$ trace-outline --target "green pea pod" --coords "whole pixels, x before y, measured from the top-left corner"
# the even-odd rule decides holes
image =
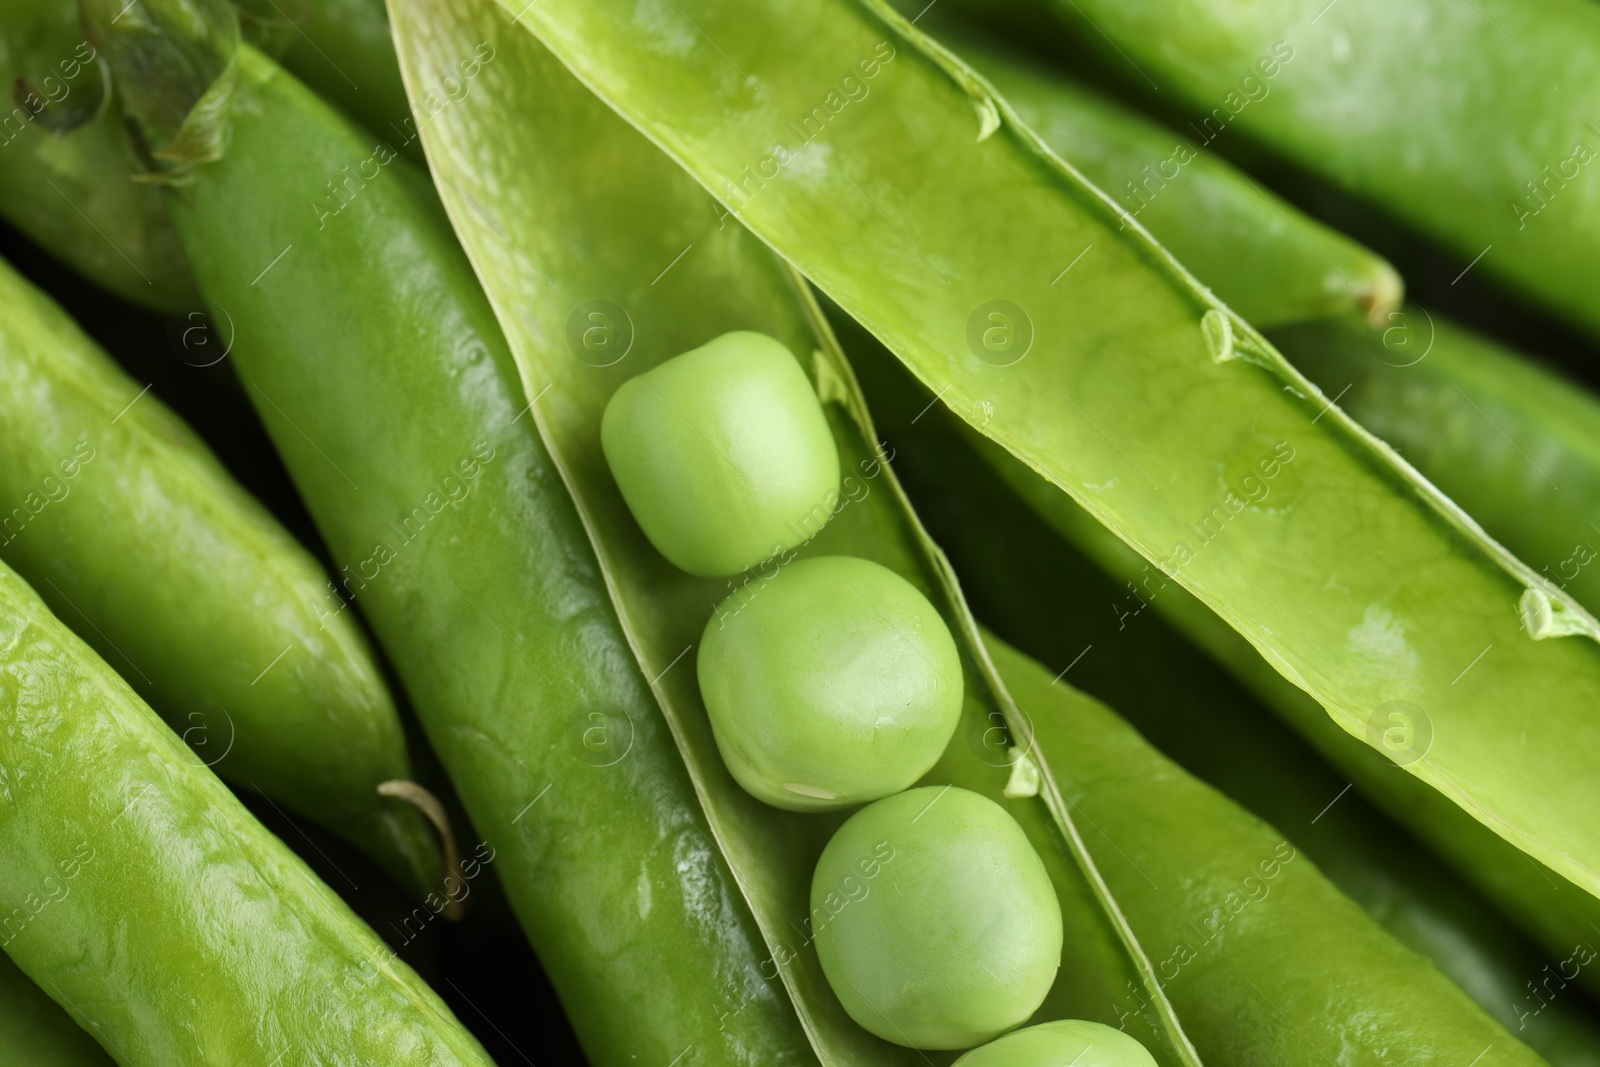
[[[1515,1042],[1475,1005],[1463,1011],[1464,995],[1426,961],[1392,938],[1327,880],[1288,838],[1170,763],[1109,709],[1053,678],[1051,673],[991,635],[987,647],[1018,703],[1029,716],[1041,747],[1071,754],[1059,771],[1063,792],[1086,823],[1096,827],[1094,843],[1109,881],[1128,912],[1166,952],[1158,965],[1167,988],[1179,1005],[1228,995],[1235,987],[1284,1017],[1315,1019],[1330,1016],[1367,1017],[1374,1002],[1392,1014],[1396,1033],[1427,1014],[1453,1015],[1457,1028],[1444,1040],[1419,1037],[1385,1048],[1382,1055],[1410,1064],[1479,1062],[1545,1062]],[[1200,1045],[1227,1051],[1216,1061],[1240,1065],[1333,1062],[1348,1050],[1313,1028],[1241,1034],[1222,1020],[1190,1011],[1190,1027]],[[1306,960],[1317,960],[1319,970],[1334,960],[1362,978],[1350,986],[1325,971],[1314,981],[1298,980]],[[1288,951],[1250,953],[1234,945],[1254,940],[1294,947]],[[1139,829],[1152,821],[1168,828],[1159,845]]]
[[[1558,1067],[1594,1067],[1600,1063],[1600,1027],[1589,1016],[1586,996],[1566,986],[1597,939],[1580,931],[1551,963],[1404,829],[1385,817],[1301,739],[1195,646],[1186,642],[1154,609],[1175,586],[1148,572],[1117,580],[1065,542],[998,479],[943,412],[924,412],[930,399],[892,358],[851,322],[841,330],[884,432],[898,445],[896,466],[940,545],[948,551],[980,618],[1040,662],[1064,667],[1063,679],[1117,708],[1145,737],[1196,775],[1280,829],[1339,887],[1401,941],[1426,957],[1515,1035]]]
[[[132,181],[133,168],[119,115],[104,104],[104,87],[95,49],[84,39],[74,3],[45,0],[0,0],[0,87],[23,98],[8,101],[0,128],[0,216],[86,277],[126,299],[162,312],[193,308],[200,299],[158,190]],[[32,117],[33,110],[41,115],[67,113],[56,129]]]
[[[24,1064],[34,1067],[106,1067],[112,1062],[98,1044],[10,960],[9,956],[0,951],[0,1055],[7,1063]]]
[[[1343,392],[1340,405],[1372,432],[1387,441],[1505,545],[1592,611],[1600,611],[1600,567],[1594,567],[1600,530],[1600,402],[1584,388],[1426,309],[1411,307],[1380,330],[1367,330],[1358,323],[1337,320],[1275,334],[1274,341],[1331,396]]]
[[[482,67],[482,89],[436,117],[423,134],[472,256],[483,257],[492,297],[504,309],[512,285],[556,286],[525,308],[545,323],[556,314],[561,339],[548,395],[529,389],[528,400],[566,478],[581,478],[578,511],[625,541],[598,540],[606,577],[624,614],[617,641],[633,643],[666,713],[715,836],[765,937],[763,973],[795,1008],[816,1055],[828,1064],[922,1063],[920,1054],[882,1042],[852,1023],[825,983],[812,942],[808,896],[813,863],[842,816],[806,816],[767,809],[735,786],[714,747],[695,683],[692,651],[727,583],[691,579],[660,561],[624,509],[599,450],[599,415],[612,388],[662,359],[734,325],[764,330],[808,357],[816,343],[811,314],[778,264],[738,226],[719,224],[711,205],[672,166],[579,86],[548,53],[489,4],[432,4],[394,7],[403,68],[416,96],[480,41],[490,41],[495,59]],[[1009,763],[999,739],[1000,712],[982,696],[981,675],[969,660],[964,673],[971,686],[964,735],[934,774],[1000,800],[1018,817],[1045,858],[1062,900],[1076,965],[1064,969],[1043,1012],[1104,1015],[1122,989],[1152,982],[1151,1008],[1130,1018],[1128,1025],[1173,1065],[1195,1062],[1162,1032],[1182,1034],[1147,966],[1144,977],[1126,954],[1115,927],[1063,851],[1047,814],[1036,800],[1004,799]],[[899,503],[889,470],[856,421],[864,412],[834,404],[829,416],[856,501],[828,527],[816,549],[868,554],[904,573],[938,601],[947,602]],[[488,198],[491,187],[524,181],[535,160],[543,160],[539,197],[554,214],[504,210]],[[848,369],[822,356],[805,362],[846,401]],[[619,583],[647,574],[667,591],[655,604],[623,595]],[[591,188],[575,179],[599,158],[616,163],[615,181]],[[575,472],[568,433],[581,416],[590,449]],[[681,241],[698,246],[663,276]],[[593,551],[581,526],[570,551]],[[577,204],[555,198],[587,189],[592,198]],[[543,145],[563,144],[561,168]],[[486,221],[483,229],[469,229],[461,213]],[[567,320],[576,325],[571,349],[565,344]],[[613,220],[595,231],[578,220]],[[529,358],[519,324],[519,359]],[[552,424],[550,411],[571,413]],[[603,478],[605,498],[592,495]]]
[[[1600,120],[1590,103],[1600,95],[1600,8],[1590,0],[1400,0],[1273,0],[1263,3],[1252,0],[1032,0],[1061,14],[1083,42],[1105,51],[1132,85],[1180,100],[1198,136],[1208,143],[1238,137],[1306,169],[1418,229],[1459,256],[1462,266],[1487,273],[1593,332],[1600,324],[1591,280],[1600,269]]]
[[[796,1065],[815,1062],[726,864],[705,833],[692,787],[617,624],[573,505],[537,436],[503,337],[446,221],[405,160],[390,156],[333,200],[324,186],[373,157],[374,143],[268,60],[248,49],[242,53],[231,152],[176,195],[173,212],[215,315],[235,323],[234,361],[336,560],[342,584],[374,627],[487,847],[502,883],[593,1064],[669,1063],[689,1050],[703,1062]],[[477,36],[449,60],[472,59],[479,91],[499,61]]]
[[[1015,56],[952,20],[928,25],[937,9],[918,24],[952,47],[989,80],[1044,143],[1102,189],[1246,320],[1261,330],[1358,309],[1367,314],[1397,306],[1403,289],[1400,277],[1385,260],[1269,192],[1191,138],[1166,129],[1088,89]]]
[[[436,834],[420,812],[403,800],[379,795],[380,785],[412,775],[402,725],[370,650],[314,560],[230,475],[184,423],[125,374],[49,299],[0,261],[0,449],[7,461],[0,469],[0,556],[35,585],[59,616],[72,622],[218,773],[322,823],[369,851],[418,895],[443,886]]]
[[[419,163],[423,162],[420,143],[396,62],[387,15],[382,0],[249,0],[241,6],[265,19],[284,23],[285,47],[273,57],[313,91],[345,111],[372,132]]]
[[[1380,747],[1393,714],[1431,728],[1402,754],[1407,774],[1576,886],[1557,911],[1577,922],[1600,889],[1600,823],[1586,781],[1600,754],[1600,723],[1588,711],[1600,697],[1600,625],[1566,595],[1484,535],[1457,507],[1328,401],[1243,320],[1219,304],[1138,227],[1121,225],[1121,212],[1048,150],[979,76],[877,1],[796,5],[776,0],[731,9],[709,2],[681,3],[682,46],[661,47],[654,23],[623,3],[542,0],[519,19],[583,79],[877,336],[951,409],[1043,476],[1216,612],[1280,672],[1326,707],[1336,728]]]
[[[1070,775],[1075,745],[1037,746],[1007,798],[989,761],[1007,763],[988,743],[1005,697],[984,692],[986,659],[945,565],[905,506],[848,368],[800,285],[798,303],[781,272],[737,226],[724,225],[693,185],[564,74],[551,58],[479,5],[395,5],[403,69],[414,84],[500,24],[482,107],[468,102],[431,124],[424,138],[458,227],[513,341],[537,417],[590,525],[624,621],[674,727],[718,835],[778,955],[798,1009],[824,1062],[904,1062],[906,1055],[852,1035],[815,973],[805,930],[810,863],[838,816],[789,814],[755,804],[732,781],[716,753],[690,676],[678,674],[729,585],[691,578],[669,566],[644,542],[608,473],[600,449],[601,411],[619,384],[730,326],[768,330],[804,356],[827,409],[846,474],[834,517],[801,552],[858,554],[893,566],[941,604],[954,631],[968,640],[966,725],[928,781],[957,783],[995,796],[1028,827],[1062,894],[1070,951],[1047,1010],[1121,1023],[1150,1041],[1153,1000],[1137,980],[1104,990],[1116,945],[1095,921],[1093,898],[1062,872],[1062,848],[1025,784],[1031,763],[1048,798],[1056,759]],[[1336,1046],[1372,1047],[1391,1039],[1419,1057],[1478,1054],[1491,1042],[1507,1060],[1536,1061],[1420,962],[1394,945],[1345,903],[1359,940],[1409,961],[1373,997],[1373,1005],[1405,1001],[1406,1010],[1374,1009],[1382,1039],[1355,1032],[1338,1012],[1305,1011],[1288,1021],[1239,981],[1170,985],[1184,1034],[1205,1029],[1215,1062],[1229,1062],[1233,1046],[1298,1050],[1296,1027]],[[1235,961],[1272,985],[1294,986],[1306,1005],[1321,995],[1323,984],[1275,941],[1238,940]],[[757,603],[782,557],[734,582],[728,611],[747,598]],[[1156,911],[1181,912],[1191,899],[1182,878],[1164,884]],[[1144,848],[1167,849],[1168,819],[1133,823]],[[1081,825],[1096,849],[1097,833],[1068,809],[1054,815],[1066,835]],[[1209,883],[1193,895],[1225,897],[1235,886]],[[1159,945],[1138,922],[1129,927],[1140,947]],[[1090,878],[1118,860],[1085,856]],[[1153,1047],[1164,1064],[1178,1051],[1163,1041]],[[1199,816],[1175,831],[1187,835],[1208,821]],[[1104,897],[1126,918],[1120,890]],[[1356,963],[1351,985],[1373,980]]]
[[[102,660],[65,628],[16,574],[0,564],[0,714],[5,718],[0,737],[0,930],[6,952],[122,1064],[159,1066],[254,1062],[318,1065],[393,1062],[489,1065],[483,1050],[420,979],[277,839],[268,833]]]

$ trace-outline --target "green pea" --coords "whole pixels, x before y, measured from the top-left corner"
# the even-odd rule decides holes
[[[820,810],[860,804],[907,789],[934,766],[956,728],[962,704],[962,668],[957,648],[943,619],[922,593],[895,572],[865,559],[835,555],[793,563],[765,584],[751,584],[725,601],[706,628],[698,658],[699,682],[719,750],[734,777],[749,793],[775,806],[793,810]]]
[[[896,1044],[929,1049],[967,1048],[988,1040],[1028,1019],[1050,991],[1060,960],[1063,932],[1060,908],[1046,870],[1016,821],[995,802],[965,789],[948,786],[913,789],[873,803],[847,820],[822,852],[811,887],[811,924],[824,974],[848,1013],[867,1030]]]
[[[961,1056],[953,1067],[1062,1067],[1069,1064],[1073,1067],[1156,1067],[1156,1061],[1142,1044],[1124,1032],[1103,1024],[1080,1020],[1062,1020],[1032,1026],[1006,1035]]]
[[[604,453],[628,506],[653,545],[675,565],[699,577],[733,575],[812,538],[830,518],[840,476],[836,446],[820,404],[804,372],[785,346],[767,335],[736,330],[682,354],[621,385],[607,405],[600,428]]]

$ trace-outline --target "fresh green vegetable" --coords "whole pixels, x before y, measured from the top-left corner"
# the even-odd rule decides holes
[[[491,40],[498,58],[481,73],[484,92],[440,114],[423,135],[448,205],[521,359],[534,409],[589,522],[621,610],[664,704],[717,835],[747,895],[818,1055],[828,1064],[923,1064],[928,1057],[873,1039],[842,1013],[798,924],[810,910],[805,890],[835,814],[794,815],[759,804],[738,787],[719,758],[693,684],[673,658],[692,650],[720,594],[715,583],[690,580],[655,553],[630,518],[603,461],[598,432],[605,401],[637,369],[628,361],[659,363],[722,328],[762,329],[804,354],[845,460],[840,512],[805,552],[857,554],[894,567],[938,606],[963,650],[972,650],[970,623],[945,569],[909,513],[849,371],[826,332],[808,334],[784,273],[680,172],[580,87],[544,49],[486,4],[408,1],[395,11],[403,69],[415,92],[479,40]],[[929,779],[989,795],[1018,820],[1055,881],[1073,966],[1061,969],[1040,1018],[1084,1017],[1126,1027],[1163,1064],[1199,1062],[1186,1043],[1191,1029],[1205,1029],[1207,1062],[1233,1062],[1235,1048],[1263,1049],[1252,1063],[1298,1062],[1306,1046],[1420,1062],[1470,1061],[1488,1043],[1513,1063],[1534,1061],[1426,963],[1401,948],[1319,877],[1314,892],[1274,895],[1262,919],[1234,926],[1174,983],[1163,981],[1166,937],[1145,938],[1151,916],[1224,907],[1242,878],[1273,852],[1240,830],[1260,826],[1137,745],[1116,751],[1121,784],[1101,798],[1107,808],[1133,803],[1142,817],[1120,819],[1114,841],[1159,855],[1209,856],[1198,882],[1177,862],[1132,923],[1122,898],[1132,885],[1107,886],[1105,866],[1125,861],[1061,796],[1053,775],[1086,742],[1076,736],[1028,746],[1029,760],[1012,766],[998,705],[984,688],[986,656],[967,659],[968,704],[960,732]],[[635,340],[630,356],[613,368],[598,368],[562,344],[567,320],[598,293],[614,303],[615,338]],[[1015,769],[1015,793],[1027,794],[1032,771],[1049,808],[1067,817],[1044,821],[1036,799],[1003,795],[1006,768]],[[1324,1010],[1330,984],[1362,1002],[1356,1017]],[[1089,852],[1090,883],[1062,865],[1062,847]],[[1268,1004],[1241,977],[1291,993]],[[1083,732],[1109,720],[1080,720]],[[1282,907],[1289,940],[1276,925]]]
[[[1488,274],[1591,330],[1600,328],[1600,312],[1590,282],[1600,268],[1600,183],[1592,165],[1600,155],[1600,130],[1591,103],[1600,93],[1600,8],[1590,0],[1338,0],[1088,0],[1032,0],[1058,11],[1089,47],[1109,49],[1131,83],[1182,102],[1198,139],[1206,144],[1239,138],[1319,175],[1426,234],[1459,256],[1461,266]]]
[[[35,242],[96,283],[133,302],[165,312],[195,307],[200,299],[158,190],[132,181],[133,166],[119,115],[104,103],[105,91],[94,47],[84,39],[75,4],[67,0],[0,0],[0,86],[22,98],[11,100],[0,129],[0,215]]]
[[[1239,317],[1218,304],[1141,231],[1118,228],[1120,213],[1052,156],[974,73],[876,2],[793,5],[775,0],[731,10],[704,2],[678,5],[700,33],[663,50],[652,24],[624,4],[545,0],[519,17],[581,78],[674,157],[746,223],[877,335],[954,411],[1075,500],[1257,647],[1284,677],[1315,697],[1340,729],[1382,747],[1397,708],[1432,729],[1396,754],[1406,773],[1576,886],[1556,912],[1575,920],[1600,892],[1600,821],[1585,784],[1600,755],[1600,722],[1587,712],[1600,698],[1600,625],[1563,593],[1476,530],[1456,507],[1324,398]],[[794,116],[812,116],[812,134],[790,130]],[[1088,248],[1093,269],[1064,270]]]
[[[1502,543],[1593,612],[1600,609],[1600,553],[1600,400],[1577,384],[1426,309],[1411,307],[1380,331],[1340,319],[1274,334],[1274,341],[1329,395],[1341,394],[1340,405],[1372,432],[1387,441]]]
[[[1102,1024],[1077,1020],[1066,1020],[1036,1025],[1004,1036],[961,1057],[957,1062],[956,1067],[1144,1067],[1155,1067],[1155,1062],[1140,1044],[1122,1032]]]
[[[422,159],[415,118],[407,99],[394,53],[386,10],[382,0],[245,0],[239,5],[256,17],[260,26],[282,40],[282,47],[272,53],[277,61],[325,100],[334,103],[378,137],[420,164]],[[458,80],[455,92],[465,91]]]
[[[108,1067],[112,1062],[98,1044],[9,959],[5,952],[0,952],[0,1055],[6,1062],[31,1067]]]
[[[1580,926],[1550,940],[1550,955],[1540,952],[1406,829],[1388,819],[1243,686],[1170,627],[1162,601],[1181,592],[1109,535],[1101,536],[1133,561],[1116,576],[1102,570],[1033,514],[967,443],[952,415],[926,410],[930,397],[913,383],[898,362],[851,323],[842,337],[853,356],[884,433],[897,444],[896,466],[937,541],[947,549],[980,618],[1062,678],[1112,705],[1164,753],[1268,822],[1291,831],[1294,843],[1336,885],[1404,944],[1425,956],[1490,1014],[1557,1067],[1600,1067],[1600,1032],[1585,994],[1574,985],[1557,994],[1530,991],[1529,981],[1549,981],[1554,989],[1597,941]],[[1252,652],[1260,675],[1288,693],[1294,692]],[[1369,751],[1329,725],[1329,735],[1360,756]],[[1527,863],[1508,851],[1501,859],[1526,869]],[[1508,849],[1497,837],[1483,836],[1498,849]],[[1227,636],[1232,632],[1214,620],[1212,628]],[[1398,777],[1380,764],[1374,772]]]
[[[1367,1050],[1359,1057],[1410,1064],[1517,1063],[1545,1062],[1515,1040],[1429,963],[1398,943],[1324,878],[1289,839],[1178,769],[1102,705],[1052,678],[1050,672],[991,636],[987,644],[1007,684],[1033,724],[1041,750],[1072,753],[1060,772],[1066,796],[1096,833],[1092,847],[1104,854],[1103,870],[1131,918],[1153,943],[1168,946],[1157,966],[1164,984],[1209,1062],[1250,1065],[1317,1062],[1355,1047]],[[1292,1018],[1295,1026],[1245,1026],[1196,1005],[1232,997],[1258,1019]],[[1448,1011],[1452,1029],[1425,1036],[1415,1024]],[[1138,829],[1151,822],[1166,828],[1158,847]],[[1120,1010],[1139,1009],[1132,998]]]
[[[1199,139],[1167,129],[1089,89],[1005,50],[955,20],[933,21],[938,7],[917,23],[974,64],[1049,148],[1100,187],[1124,213],[1121,225],[1142,224],[1225,303],[1260,330],[1348,311],[1383,312],[1398,304],[1403,289],[1400,277],[1385,260],[1279,198],[1205,148]]]
[[[718,608],[701,639],[697,665],[700,689],[721,756],[740,786],[771,805],[798,811],[840,808],[875,800],[910,787],[935,765],[960,722],[963,690],[961,657],[943,619],[922,593],[893,571],[865,559],[832,555],[791,562],[768,583],[746,595],[737,592]]]
[[[520,920],[595,1064],[669,1063],[689,1046],[706,1059],[797,1066],[811,1061],[792,1010],[772,980],[776,967],[697,815],[694,791],[617,625],[573,506],[537,437],[499,329],[446,223],[400,158],[374,156],[371,142],[258,53],[244,50],[228,155],[197,170],[173,210],[214,309],[228,311],[237,327],[233,358],[334,556],[340,576],[391,657],[425,729],[459,790]],[[378,157],[342,205],[318,197],[342,169]],[[487,45],[475,77],[487,79],[497,53]],[[449,50],[450,69],[485,40],[475,36],[463,51]]]
[[[703,578],[736,575],[764,561],[773,560],[813,537],[832,516],[831,501],[839,496],[839,458],[825,418],[807,377],[779,340],[745,331],[728,333],[649,370],[619,387],[606,407],[601,432],[606,459],[630,510],[654,546],[678,567]],[[579,324],[580,344],[611,327],[601,312],[593,311]],[[621,360],[628,354],[607,348],[596,358]]]
[[[434,830],[409,802],[378,793],[384,783],[412,777],[402,725],[367,644],[315,561],[228,473],[186,425],[124,373],[46,296],[0,261],[0,452],[8,459],[0,469],[0,557],[36,586],[48,605],[114,666],[217,773],[330,827],[371,852],[417,894],[446,889]]]
[[[853,1019],[883,1039],[914,1048],[963,1049],[982,1043],[1028,1019],[1043,1001],[1062,962],[1062,918],[1049,875],[1020,826],[1000,806],[978,794],[950,786],[927,786],[878,800],[857,812],[839,828],[821,854],[811,885],[811,928],[825,974]],[[873,882],[887,871],[886,884]]]
[[[0,903],[5,952],[123,1064],[159,1067],[224,1063],[349,1064],[405,1061],[440,1065],[490,1064],[480,1047],[421,980],[278,840],[265,830],[103,661],[56,620],[22,579],[0,564],[0,716],[0,787],[7,802],[0,808]]]

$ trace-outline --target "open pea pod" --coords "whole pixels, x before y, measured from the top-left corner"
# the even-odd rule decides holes
[[[1202,601],[1326,709],[1342,730],[1377,745],[1396,713],[1428,727],[1405,771],[1582,890],[1574,899],[1600,891],[1600,818],[1589,783],[1600,760],[1600,656],[1595,619],[1488,537],[1456,506],[1327,400],[1247,324],[1198,285],[1166,252],[1040,142],[980,77],[876,0],[730,5],[683,1],[655,16],[622,1],[544,0],[519,16],[576,74],[878,337],[951,409],[1045,478]]]
[[[1083,692],[1109,704],[1167,756],[1277,828],[1343,891],[1402,942],[1423,955],[1514,1034],[1557,1067],[1600,1066],[1600,1030],[1587,997],[1569,980],[1599,939],[1582,929],[1550,955],[1540,951],[1409,832],[1386,817],[1343,775],[1199,648],[1186,640],[1158,612],[1169,593],[1194,601],[1165,578],[1148,571],[1115,578],[1055,532],[991,471],[948,412],[924,411],[930,399],[893,358],[853,323],[842,323],[841,339],[853,358],[880,430],[897,445],[896,468],[931,533],[949,555],[980,621]],[[1366,747],[1340,733],[1312,703],[1311,708],[1337,737],[1365,754]],[[1483,831],[1485,839],[1509,850],[1503,841]]]
[[[454,219],[512,341],[540,424],[587,520],[625,627],[679,740],[718,838],[769,940],[812,1041],[825,1063],[919,1062],[916,1054],[881,1046],[842,1020],[818,973],[803,932],[811,862],[838,816],[796,815],[761,806],[739,791],[718,758],[686,662],[727,586],[691,578],[669,567],[644,540],[610,479],[599,446],[600,410],[620,382],[726,328],[765,328],[804,356],[827,408],[848,471],[835,517],[804,550],[866,555],[895,568],[929,592],[968,643],[966,727],[929,778],[988,792],[1022,821],[1056,878],[1069,928],[1063,970],[1042,1015],[1076,1013],[1124,1026],[1150,1041],[1162,1062],[1186,1062],[1150,1020],[1162,1008],[1126,965],[1093,896],[1063,863],[1063,848],[1039,799],[1003,796],[1000,753],[985,743],[985,732],[1008,707],[982,685],[986,659],[940,555],[929,544],[878,449],[853,377],[805,295],[741,228],[723,223],[691,182],[571,80],[547,52],[478,5],[422,6],[420,0],[393,5],[404,70],[420,82],[469,41],[492,40],[497,59],[483,71],[493,106],[451,108],[424,135]],[[1465,1062],[1494,1046],[1483,1062],[1538,1062],[1422,962],[1393,943],[1305,865],[1300,876],[1318,886],[1294,923],[1317,931],[1319,970],[1305,968],[1265,922],[1241,924],[1203,965],[1178,978],[1156,974],[1187,1034],[1213,1062],[1289,1062],[1313,1049],[1403,1050],[1408,1062]],[[1086,823],[1079,856],[1140,947],[1167,933],[1159,918],[1222,905],[1261,857],[1236,808],[1170,816],[1194,794],[1180,790],[1173,805],[1153,798],[1113,837],[1117,845],[1166,856],[1182,874],[1156,886],[1132,885],[1114,850]],[[1071,836],[1079,803],[1117,805],[1126,798],[1075,779],[1078,738],[1033,748],[1057,826]],[[1331,971],[1364,1001],[1357,1013],[1323,1009],[1326,977]],[[1131,782],[1176,771],[1138,760],[1126,768]],[[741,595],[759,598],[766,576],[759,570],[736,584]],[[1243,973],[1270,990],[1285,1014],[1238,978]],[[1188,850],[1206,851],[1213,861],[1188,871]],[[1123,726],[1094,739],[1115,747],[1128,732]],[[1124,906],[1137,899],[1144,910],[1136,920]]]
[[[845,816],[789,813],[765,806],[738,788],[716,750],[696,682],[693,653],[717,603],[734,591],[731,583],[692,578],[669,565],[645,540],[612,481],[599,447],[600,412],[618,384],[726,329],[758,329],[778,338],[799,356],[825,400],[846,476],[831,519],[804,553],[867,556],[903,574],[939,604],[956,633],[975,633],[945,569],[908,510],[838,351],[815,331],[826,328],[798,282],[742,228],[717,218],[711,202],[666,159],[585,91],[548,52],[488,3],[393,3],[403,70],[413,89],[433,83],[463,51],[488,41],[495,57],[479,74],[484,91],[439,114],[423,133],[453,219],[512,343],[538,424],[588,526],[627,636],[676,736],[707,818],[769,945],[764,974],[781,975],[817,1055],[828,1064],[915,1064],[924,1054],[880,1041],[851,1021],[825,982],[809,931],[811,874],[821,849]],[[1010,760],[995,728],[1005,716],[982,657],[970,642],[965,660],[966,705],[960,734],[930,778],[985,793],[1016,815],[1045,861],[1062,901],[1070,953],[1040,1017],[1110,1016],[1117,998],[1139,991],[1126,1025],[1167,1064],[1198,1064],[1139,941],[1096,880],[1069,816],[1035,797],[1006,798]],[[1091,871],[1087,882],[1072,863],[1062,833]],[[742,593],[757,596],[761,577],[752,577]]]
[[[1454,252],[1463,266],[1492,275],[1593,332],[1600,327],[1592,280],[1600,269],[1600,127],[1592,104],[1600,92],[1600,5],[1585,0],[1128,0],[1024,0],[1022,6],[1057,12],[1088,47],[1099,49],[1131,85],[1177,101],[1205,143],[1243,138],[1373,204]]]
[[[1344,318],[1282,330],[1272,337],[1286,354],[1330,395],[1342,393],[1341,406],[1373,433],[1386,440],[1504,544],[1593,612],[1600,611],[1600,530],[1600,400],[1580,386],[1522,356],[1427,309],[1412,307],[1380,331]]]
[[[1008,50],[955,19],[934,21],[936,8],[918,24],[976,66],[1048,146],[1108,194],[1119,207],[1145,227],[1220,298],[1254,326],[1264,329],[1356,310],[1369,314],[1397,305],[1403,288],[1399,275],[1384,259],[1271,193],[1190,137],[1166,128],[1088,88]]]

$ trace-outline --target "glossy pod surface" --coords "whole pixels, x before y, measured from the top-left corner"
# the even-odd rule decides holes
[[[804,1064],[811,1058],[790,1007],[768,979],[775,971],[724,863],[695,822],[696,801],[676,751],[623,638],[571,500],[538,439],[497,325],[446,223],[396,158],[369,164],[341,207],[323,185],[375,156],[375,145],[259,54],[245,50],[230,153],[201,171],[174,213],[214,309],[226,309],[237,325],[235,357],[285,462],[341,567],[340,574],[392,658],[425,728],[495,857],[496,869],[590,1059],[597,1065],[665,1064],[694,1044],[699,1055],[734,1064]],[[476,101],[497,68],[494,43],[477,36],[445,59]]]
[[[1180,98],[1205,144],[1240,137],[1302,166],[1432,237],[1460,257],[1591,330],[1600,329],[1600,310],[1590,284],[1600,266],[1600,184],[1592,170],[1600,148],[1591,102],[1600,95],[1600,7],[1583,0],[1342,0],[1331,8],[1319,0],[1029,0],[1029,6],[1057,10],[1090,48],[1115,47],[1130,84]]]
[[[20,577],[0,566],[0,849],[0,897],[6,952],[126,1066],[149,1067],[277,1062],[288,1067],[340,1067],[399,1062],[439,1067],[488,1067],[488,1058],[427,986],[277,839],[267,832],[109,667],[55,619]]]
[[[853,1019],[887,1041],[922,1049],[969,1049],[1026,1020],[1041,1005],[1062,962],[1062,918],[1049,877],[1023,830],[999,805],[975,792],[948,786],[924,786],[874,802],[853,815],[836,832],[819,858],[811,891],[812,919],[823,970]],[[871,880],[892,864],[890,883],[872,892]]]
[[[892,570],[865,559],[825,555],[793,562],[747,602],[739,593],[719,607],[706,627],[696,663],[700,687],[722,757],[742,787],[767,803],[795,811],[849,807],[906,789],[933,768],[956,729],[962,712],[962,659],[943,619],[922,593]]]
[[[837,496],[840,476],[838,453],[810,381],[780,341],[751,331],[734,331],[677,356],[622,384],[607,405],[601,431],[606,460],[632,513],[656,548],[680,568],[703,578],[736,575],[811,538],[831,516],[830,495]]]
[[[1135,1067],[1156,1067],[1155,1061],[1139,1043],[1122,1032],[1102,1024],[1077,1020],[1066,1020],[1036,1025],[1008,1034],[966,1054],[956,1061],[955,1067]]]
[[[433,830],[412,806],[376,792],[382,782],[411,777],[401,723],[365,640],[308,553],[237,484],[189,427],[118,368],[51,300],[0,262],[0,450],[8,461],[0,467],[0,557],[30,581],[62,619],[74,625],[217,773],[332,828],[373,853],[413,892],[425,892],[443,878]]]

